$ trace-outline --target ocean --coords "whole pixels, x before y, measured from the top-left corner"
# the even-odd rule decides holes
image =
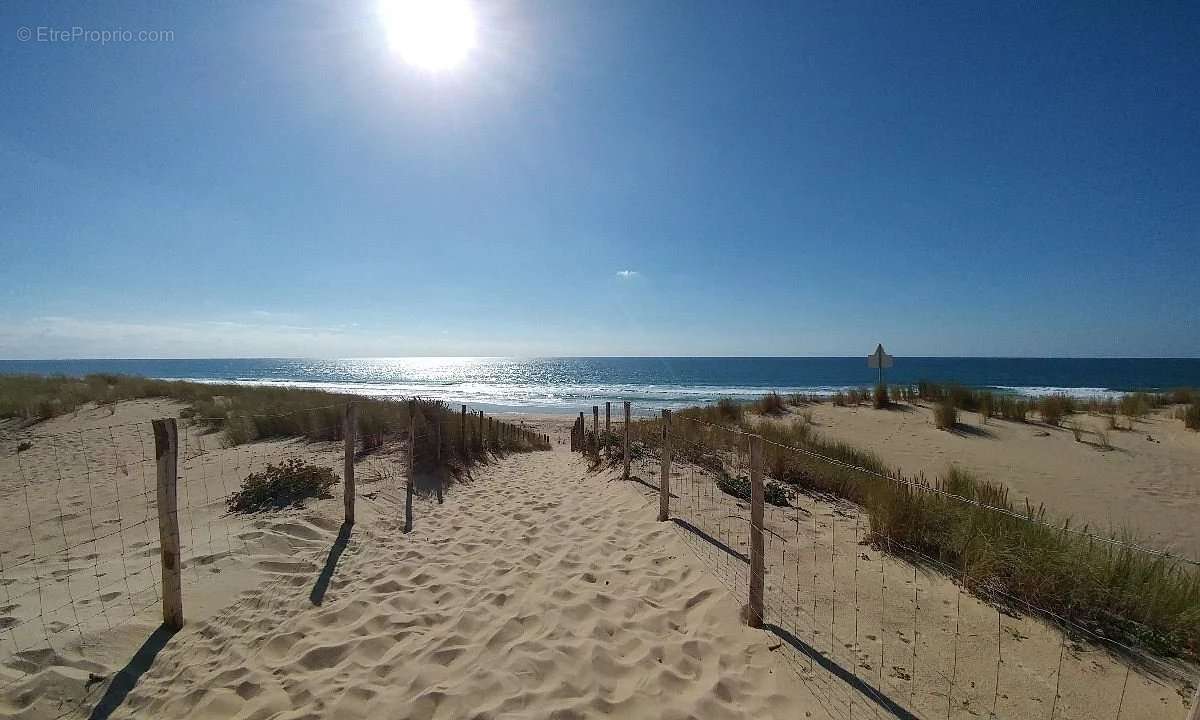
[[[864,357],[706,357],[526,358],[188,359],[0,360],[0,372],[79,376],[91,373],[119,373],[166,379],[314,388],[379,397],[423,396],[497,411],[510,410],[571,412],[608,400],[631,400],[640,412],[710,402],[722,397],[749,399],[769,391],[830,394],[844,388],[874,385],[876,375]],[[997,358],[897,357],[885,376],[888,383],[914,383],[923,379],[1023,394],[1065,393],[1077,396],[1110,396],[1133,390],[1163,390],[1183,386],[1200,387],[1200,359]]]

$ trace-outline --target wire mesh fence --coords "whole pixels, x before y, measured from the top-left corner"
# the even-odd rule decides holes
[[[457,480],[468,477],[473,465],[509,452],[550,449],[549,436],[463,408],[457,414],[443,404],[413,399],[396,408],[371,406],[351,415],[347,403],[248,416],[193,417],[170,421],[176,427],[174,512],[159,504],[162,477],[157,456],[163,451],[152,420],[60,432],[39,432],[36,426],[0,435],[0,690],[61,660],[69,645],[72,653],[85,657],[105,633],[133,619],[156,623],[160,606],[166,615],[164,583],[174,572],[182,591],[185,614],[188,588],[219,581],[229,559],[255,554],[266,537],[265,527],[290,501],[246,513],[238,501],[247,479],[290,462],[327,470],[336,483],[328,493],[346,495],[346,520],[352,520],[355,500],[379,504],[387,521],[411,530],[415,503],[442,503],[445,491]],[[163,525],[175,527],[180,552],[164,566]],[[344,482],[352,467],[354,484]]]
[[[834,458],[687,416],[633,421],[629,428],[630,479],[663,498],[663,471],[667,471],[667,517],[683,529],[679,536],[739,600],[748,601],[755,579],[763,585],[762,602],[744,605],[745,621],[761,625],[780,639],[776,647],[833,717],[968,718],[1184,718],[1192,701],[1196,667],[1178,655],[1104,631],[1115,625],[1140,626],[1140,621],[1111,616],[1106,626],[1036,601],[978,565],[953,563],[913,539],[920,537],[881,512],[823,489],[820,482],[781,482],[781,478],[842,472],[874,473]],[[1039,514],[1024,516],[939,487],[875,473],[877,480],[917,504],[926,493],[947,506],[924,508],[933,515],[966,506],[986,517],[999,514],[1003,523],[1026,524],[1091,545],[1186,585],[1197,582],[1191,561],[1110,537],[1078,537],[1084,530],[1056,527]],[[761,527],[752,523],[754,485],[764,501]],[[755,532],[761,536],[761,575],[753,573]],[[752,464],[752,443],[761,442],[758,470]],[[585,437],[580,449],[592,452]]]

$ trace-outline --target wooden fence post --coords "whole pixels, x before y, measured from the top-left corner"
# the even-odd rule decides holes
[[[356,495],[354,459],[357,427],[357,410],[355,402],[348,402],[344,411],[343,424],[344,448],[344,493],[345,523],[351,526],[355,521],[355,499]]]
[[[630,477],[630,444],[631,422],[631,405],[630,401],[624,401],[624,419],[623,456],[624,465],[623,478],[627,481]]]
[[[443,477],[442,456],[442,444],[441,421],[440,417],[434,422],[435,437],[435,441],[437,445],[437,464],[434,469],[436,481],[435,489],[437,504],[443,504],[443,492],[442,481]]]
[[[763,527],[764,517],[764,492],[762,472],[763,460],[763,442],[760,436],[754,435],[750,437],[751,493],[750,536],[749,605],[749,614],[748,623],[750,627],[762,628],[764,620],[764,575],[765,571]]]
[[[605,411],[605,449],[608,450],[608,443],[611,431],[611,402],[606,400]]]
[[[178,448],[177,427],[175,418],[153,420],[157,469],[157,508],[159,524],[163,614],[163,622],[169,629],[178,630],[183,626],[180,541],[177,495],[177,466]]]
[[[462,449],[464,459],[464,463],[468,456],[468,448],[467,425],[466,421],[467,405],[461,405],[460,426]]]
[[[670,481],[672,447],[671,446],[671,411],[663,409],[662,414],[662,428],[661,465],[659,487],[659,506],[658,521],[668,521],[669,513]]]
[[[586,444],[586,426],[584,414],[581,410],[579,414],[578,422],[579,428],[579,452],[586,454],[587,449]]]
[[[600,440],[599,435],[599,428],[598,419],[599,417],[598,406],[593,406],[593,444],[592,448],[594,453],[598,456],[599,452],[599,444]]]
[[[410,532],[412,528],[412,513],[413,487],[415,480],[415,460],[414,456],[415,446],[415,424],[416,420],[415,405],[415,400],[408,400],[409,431],[409,442],[407,463],[408,467],[408,477],[406,485],[406,497],[404,533]]]

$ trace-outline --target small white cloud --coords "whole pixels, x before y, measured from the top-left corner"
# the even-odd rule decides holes
[[[616,273],[617,277],[626,280],[634,278],[640,275],[638,271],[626,269],[627,270],[621,270]]]

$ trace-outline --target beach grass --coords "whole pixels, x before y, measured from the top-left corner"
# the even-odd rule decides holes
[[[722,424],[714,406],[676,410],[672,429],[679,458],[723,473],[722,457],[744,449],[746,431],[763,436],[765,481],[832,495],[859,504],[869,517],[872,540],[877,547],[921,562],[920,557],[935,559],[949,576],[986,600],[1020,612],[1035,612],[1049,618],[1064,618],[1103,637],[1165,656],[1200,657],[1200,573],[1177,558],[1134,550],[1137,539],[1126,530],[1092,532],[1092,528],[1073,528],[1069,520],[1054,518],[1044,506],[1014,505],[1004,484],[985,480],[953,465],[944,476],[905,478],[868,450],[822,437],[809,423],[768,421],[747,413],[740,422]],[[660,435],[655,420],[641,420],[637,436],[647,439],[645,449],[652,452]],[[738,432],[714,429],[715,424]]]
[[[938,401],[934,409],[934,419],[936,428],[949,430],[954,428],[958,422],[958,417],[956,404],[953,398],[947,396]]]
[[[311,441],[342,440],[344,405],[352,400],[357,406],[357,432],[366,450],[382,445],[386,437],[403,437],[410,425],[408,403],[308,389],[169,381],[108,374],[81,377],[12,375],[0,376],[0,416],[32,423],[75,412],[91,403],[101,407],[125,400],[165,398],[186,404],[180,415],[214,431],[220,431],[231,446],[270,438],[301,437]],[[442,444],[440,456],[446,462],[470,463],[487,457],[478,443],[463,443],[458,412],[440,401],[414,398],[416,430],[439,423],[439,433],[417,432],[416,457],[439,457],[435,441]],[[489,437],[489,449],[494,452],[519,452],[549,448],[544,441],[515,434]]]

